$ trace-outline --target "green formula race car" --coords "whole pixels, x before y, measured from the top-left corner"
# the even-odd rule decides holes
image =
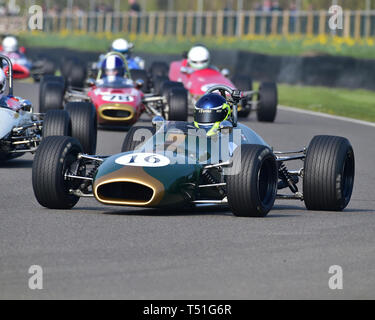
[[[217,86],[210,89],[209,94],[219,93],[225,99],[230,110],[225,120],[217,127],[216,134],[207,134],[206,130],[197,128],[196,123],[182,122],[169,122],[160,117],[154,118],[152,127],[134,127],[127,133],[121,153],[110,157],[85,155],[79,142],[71,137],[49,137],[44,140],[38,150],[33,167],[33,185],[36,198],[42,206],[52,209],[69,209],[75,206],[81,197],[94,197],[103,204],[112,205],[167,209],[192,208],[199,205],[227,205],[236,217],[265,217],[273,207],[276,199],[292,199],[304,201],[308,210],[340,211],[347,207],[351,198],[354,181],[355,163],[353,150],[348,140],[340,137],[324,136],[316,136],[308,147],[292,152],[276,152],[254,131],[237,122],[237,104],[246,96],[246,92],[234,91],[226,86]],[[302,161],[302,168],[296,171],[288,170],[286,164],[290,161]],[[289,192],[280,193],[283,188]],[[204,108],[202,112],[204,118],[206,112]]]

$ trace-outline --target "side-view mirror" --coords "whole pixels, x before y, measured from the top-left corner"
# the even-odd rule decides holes
[[[144,85],[144,81],[142,79],[138,79],[135,81],[135,85],[137,89],[141,89]]]
[[[221,73],[224,77],[228,78],[230,76],[230,72],[229,69],[224,68],[226,69],[222,69]]]
[[[96,83],[96,81],[92,78],[90,78],[86,80],[86,85],[90,87],[94,87]]]

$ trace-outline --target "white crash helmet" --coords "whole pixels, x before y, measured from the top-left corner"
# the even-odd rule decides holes
[[[210,63],[210,54],[207,48],[203,46],[195,46],[189,51],[188,56],[188,62],[190,66],[191,67],[198,70],[204,69],[209,67]]]
[[[118,52],[124,55],[128,55],[133,48],[134,46],[133,44],[124,39],[116,39],[112,44],[111,50],[115,52]]]
[[[9,37],[5,37],[2,42],[3,51],[9,53],[16,52],[18,49],[18,42],[16,38],[12,36],[7,36]]]
[[[0,68],[0,99],[4,93],[6,89],[7,83],[7,79],[5,74],[3,70],[3,69]]]

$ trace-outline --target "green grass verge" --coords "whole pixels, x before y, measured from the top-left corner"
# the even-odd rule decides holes
[[[337,89],[322,87],[312,87],[296,86],[280,84],[278,87],[279,89],[279,102],[281,105],[290,106],[302,109],[321,112],[329,114],[373,122],[375,122],[375,92],[364,90],[357,90]]]
[[[20,34],[21,43],[27,47],[63,47],[80,50],[89,51],[106,51],[114,39],[120,37],[124,37],[135,43],[136,50],[140,52],[147,52],[161,54],[180,54],[184,51],[188,50],[193,44],[199,43],[203,43],[212,49],[242,50],[274,55],[285,55],[292,56],[324,54],[362,58],[375,59],[375,39],[362,39],[356,40],[349,38],[332,37],[323,35],[313,37],[305,36],[290,36],[286,37],[278,36],[245,36],[239,39],[235,37],[216,37],[206,38],[192,37],[188,39],[185,37],[132,35],[107,33],[95,34],[70,33],[66,31],[57,34],[36,32]]]

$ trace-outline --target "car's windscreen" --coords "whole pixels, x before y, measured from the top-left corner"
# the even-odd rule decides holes
[[[217,160],[227,161],[227,158],[232,151],[232,147],[229,147],[231,143],[232,138],[229,137],[225,138],[221,134],[211,137],[207,137],[207,130],[194,128],[196,127],[192,123],[178,122],[169,122],[158,130],[156,134],[153,136],[151,131],[147,129],[138,132],[134,137],[136,141],[145,141],[145,143],[141,144],[135,149],[143,152],[154,153],[162,153],[169,152],[194,159],[197,163],[205,162],[213,157],[213,154],[217,155]]]
[[[97,87],[100,88],[111,88],[116,89],[129,88],[133,88],[134,86],[133,82],[132,80],[120,77],[104,77],[96,82]]]

